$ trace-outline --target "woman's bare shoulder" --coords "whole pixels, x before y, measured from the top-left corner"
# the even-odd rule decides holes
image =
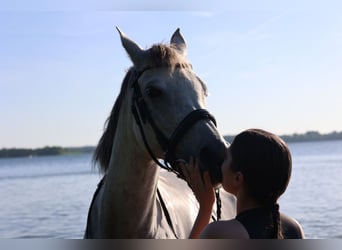
[[[200,236],[200,238],[218,239],[248,239],[249,235],[247,231],[243,225],[238,221],[234,219],[226,221],[219,221],[213,222],[207,225],[203,230]]]
[[[296,239],[303,239],[305,238],[305,234],[303,229],[300,223],[295,219],[282,213],[281,214],[281,222],[283,233],[285,238]]]

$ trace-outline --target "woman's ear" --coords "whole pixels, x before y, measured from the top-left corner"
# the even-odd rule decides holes
[[[244,177],[243,174],[239,171],[238,170],[235,174],[235,178],[234,178],[237,185],[242,185],[244,181]]]
[[[236,196],[241,190],[242,187],[243,189],[244,182],[244,178],[242,173],[238,171],[233,173],[232,174],[230,178],[229,182],[226,187],[224,185],[225,190]]]

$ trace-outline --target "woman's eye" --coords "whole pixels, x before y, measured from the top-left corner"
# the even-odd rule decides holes
[[[147,95],[151,97],[156,97],[161,95],[161,90],[155,87],[147,87],[145,90]]]

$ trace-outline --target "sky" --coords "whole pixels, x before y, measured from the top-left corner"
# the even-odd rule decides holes
[[[0,148],[10,148],[15,147],[34,148],[46,146],[73,146],[96,145],[102,133],[105,121],[119,92],[122,80],[131,63],[121,45],[115,25],[145,49],[154,43],[168,42],[173,32],[179,27],[187,43],[188,57],[193,66],[195,73],[205,81],[209,89],[207,108],[217,119],[219,131],[224,135],[234,135],[248,128],[263,128],[279,135],[305,132],[314,130],[323,133],[342,130],[342,69],[342,1],[311,1],[218,1],[167,1],[110,1],[106,0],[84,1],[0,0]]]

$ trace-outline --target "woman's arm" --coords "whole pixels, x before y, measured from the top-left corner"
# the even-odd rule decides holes
[[[215,194],[214,190],[212,186],[211,180],[208,172],[204,172],[202,177],[201,172],[198,165],[198,161],[195,161],[191,158],[188,166],[183,163],[179,164],[187,182],[190,187],[194,193],[199,203],[200,208],[196,219],[191,232],[189,238],[199,238],[200,234],[203,230],[209,223],[211,217],[213,205],[215,201]]]
[[[202,206],[200,205],[199,211],[195,221],[193,227],[189,236],[190,239],[195,239],[199,238],[200,235],[203,230],[209,223],[211,217],[212,211],[212,206]]]

